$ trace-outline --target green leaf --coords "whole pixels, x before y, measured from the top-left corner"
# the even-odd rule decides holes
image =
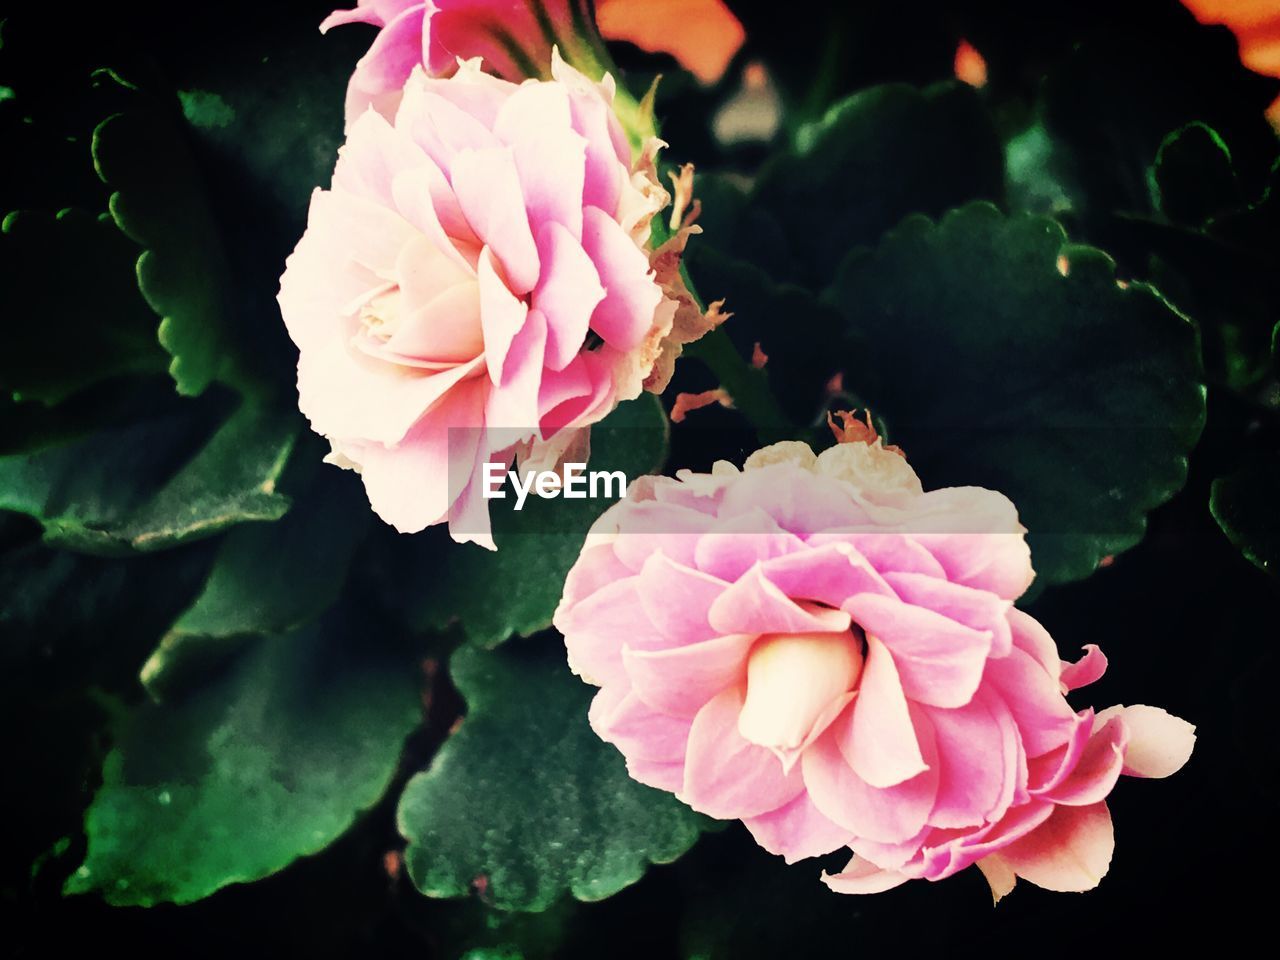
[[[148,906],[163,902],[187,903],[205,897],[227,884],[257,880],[327,846],[383,795],[395,771],[404,738],[419,720],[420,709],[408,664],[386,650],[362,623],[334,616],[318,626],[263,640],[227,671],[182,702],[163,706],[147,703],[129,714],[105,763],[102,783],[84,819],[89,848],[83,865],[67,880],[66,893],[100,892],[111,904]]]
[[[154,317],[138,295],[133,267],[137,249],[107,218],[95,218],[81,211],[65,210],[55,216],[23,211],[5,216],[0,234],[0,317],[4,318],[5,349],[0,355],[0,390],[12,394],[15,400],[35,399],[52,406],[90,385],[128,374],[164,371],[164,355],[156,342]],[[69,265],[74,270],[75,282],[68,282]]]
[[[991,205],[975,204],[950,213],[937,225],[922,217],[910,217],[875,250],[850,256],[825,298],[841,310],[862,343],[846,378],[891,427],[893,442],[901,444],[927,486],[982,485],[1010,496],[1030,532],[1034,563],[1042,581],[1054,583],[1087,577],[1102,559],[1135,545],[1143,535],[1147,513],[1170,498],[1185,481],[1188,454],[1198,439],[1204,420],[1204,392],[1195,328],[1148,286],[1118,284],[1110,257],[1094,248],[1068,245],[1062,228],[1052,220],[1028,216],[1005,218]]]
[[[1278,80],[1251,72],[1241,64],[1236,39],[1226,30],[1208,30],[1174,5],[1150,8],[1148,25],[1142,30],[1102,29],[1048,71],[1041,86],[1040,116],[1055,145],[1052,161],[1056,174],[1073,185],[1073,206],[1092,229],[1118,209],[1141,213],[1151,210],[1152,194],[1148,171],[1166,134],[1196,120],[1211,126],[1232,148],[1235,171],[1250,194],[1255,191],[1275,154],[1275,135],[1264,114],[1280,90]]]
[[[402,595],[389,597],[391,603],[405,607],[408,622],[415,631],[439,630],[457,620],[470,642],[490,649],[513,635],[528,636],[548,627],[561,593],[565,576],[580,552],[588,528],[611,501],[603,499],[541,500],[532,495],[520,512],[515,511],[509,490],[507,499],[490,501],[497,552],[489,552],[472,544],[452,544],[443,528],[407,538],[397,536],[382,580]],[[628,481],[657,469],[666,455],[667,419],[656,399],[648,394],[623,404],[592,430],[592,452],[587,470],[622,470]],[[413,583],[413,590],[401,590],[404,583]]]
[[[1250,562],[1274,576],[1280,576],[1280,456],[1274,455],[1229,475],[1216,479],[1211,486],[1210,506],[1211,512],[1226,535]]]
[[[1276,322],[1276,303],[1280,301],[1280,276],[1273,267],[1280,254],[1280,161],[1273,168],[1257,201],[1224,209],[1227,198],[1211,201],[1191,172],[1176,181],[1167,175],[1161,185],[1161,204],[1185,211],[1217,208],[1217,214],[1191,224],[1159,222],[1145,217],[1127,216],[1115,219],[1111,247],[1129,258],[1133,274],[1151,282],[1182,311],[1198,323],[1203,337],[1206,364],[1211,380],[1246,394],[1270,371],[1271,334]],[[1188,135],[1206,147],[1204,133]]]
[[[963,84],[945,83],[921,90],[904,84],[881,85],[858,93],[832,107],[820,121],[800,129],[794,148],[763,169],[751,199],[761,205],[781,223],[799,270],[796,276],[783,275],[769,263],[758,264],[777,278],[797,280],[818,287],[828,282],[848,250],[873,242],[908,213],[918,212],[933,215],[971,199],[998,199],[1003,193],[1003,156],[998,136],[977,92]]]
[[[111,213],[122,230],[145,249],[137,261],[137,282],[145,300],[161,318],[158,335],[161,344],[171,356],[170,372],[179,393],[190,396],[200,395],[214,380],[244,387],[241,373],[236,368],[234,337],[228,336],[230,311],[228,265],[198,170],[176,117],[177,104],[168,109],[139,91],[134,109],[106,118],[93,133],[93,157],[100,177],[115,190],[110,202]]]
[[[164,700],[207,672],[254,637],[289,631],[309,623],[335,602],[342,590],[357,542],[368,527],[371,517],[357,479],[344,471],[320,469],[309,488],[279,522],[243,525],[232,530],[220,546],[209,576],[199,596],[176,620],[142,668],[141,680],[153,697]]]
[[[640,879],[648,864],[674,861],[696,841],[703,820],[673,797],[630,780],[620,753],[596,737],[586,719],[593,689],[569,672],[559,640],[547,636],[540,646],[489,652],[463,647],[450,660],[451,677],[469,706],[461,728],[443,746],[428,769],[410,780],[400,801],[398,822],[409,843],[404,857],[412,880],[421,891],[432,897],[468,896],[479,877],[492,904],[502,910],[544,911],[566,891],[581,900],[602,900]]]
[[[43,524],[45,542],[88,553],[112,555],[159,550],[208,536],[241,522],[279,519],[288,508],[288,500],[274,489],[297,436],[296,419],[265,411],[246,402],[192,455],[192,431],[199,426],[190,416],[168,415],[32,452],[0,457],[0,508],[28,514]]]
[[[1157,191],[1156,203],[1159,210],[1172,221],[1197,227],[1217,214],[1238,208],[1242,199],[1229,148],[1215,130],[1204,123],[1194,122],[1172,132],[1160,145],[1152,172]]]

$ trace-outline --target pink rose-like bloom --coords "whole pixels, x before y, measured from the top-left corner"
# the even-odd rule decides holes
[[[321,25],[322,31],[348,23],[363,23],[381,28],[370,48],[358,63],[347,89],[347,123],[353,122],[369,105],[391,117],[413,68],[421,64],[433,77],[451,74],[459,59],[483,58],[486,68],[507,79],[516,80],[544,73],[554,45],[558,44],[572,63],[597,63],[599,59],[597,25],[592,22],[592,5],[584,0],[359,0],[355,8],[334,11]],[[707,83],[719,78],[744,40],[743,28],[721,0],[686,0],[656,4],[649,0],[598,0],[599,29],[606,37],[631,41],[646,49],[669,52]]]
[[[370,109],[350,129],[329,189],[313,193],[307,230],[287,263],[278,300],[289,334],[299,348],[299,408],[333,447],[332,461],[359,470],[376,513],[406,533],[449,519],[454,538],[492,545],[480,470],[488,460],[510,464],[515,454],[549,469],[620,401],[664,387],[680,343],[690,340],[690,299],[668,297],[680,255],[669,244],[654,252],[654,267],[646,250],[651,217],[671,199],[658,184],[653,166],[654,141],[632,170],[630,149],[611,108],[613,81],[594,83],[555,57],[553,81],[508,82],[483,73],[473,61],[445,80],[414,71],[392,122]]]
[[[1034,578],[1028,548],[1012,502],[981,487],[925,491],[905,459],[876,441],[840,443],[817,456],[804,443],[780,443],[752,454],[742,471],[722,461],[710,473],[641,479],[597,524],[569,577],[555,619],[574,671],[599,688],[589,715],[595,732],[622,751],[634,779],[671,792],[710,817],[742,820],[761,846],[792,861],[849,846],[855,855],[842,873],[822,878],[837,892],[873,893],[915,878],[940,880],[976,862],[1000,897],[1019,876],[1054,891],[1091,889],[1108,869],[1114,838],[1105,799],[1121,774],[1162,778],[1180,768],[1192,750],[1194,728],[1160,709],[1142,706],[1073,710],[1064,694],[1099,678],[1107,661],[1092,644],[1075,664],[1063,662],[1044,627],[1012,605]]]

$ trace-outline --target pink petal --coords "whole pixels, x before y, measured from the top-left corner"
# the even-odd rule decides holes
[[[1107,669],[1108,663],[1106,656],[1096,644],[1084,645],[1084,653],[1080,660],[1074,663],[1063,663],[1060,679],[1065,691],[1077,689],[1090,684],[1101,678]]]
[[[465,149],[458,154],[451,174],[453,186],[462,210],[475,233],[494,253],[501,264],[506,284],[515,295],[522,296],[532,291],[538,280],[540,269],[539,257],[526,212],[520,183],[510,148]]]
[[[870,894],[883,892],[905,883],[910,878],[897,872],[883,870],[874,864],[855,855],[840,873],[832,875],[823,873],[821,879],[830,888],[837,893],[854,894]]]
[[[631,351],[643,343],[653,324],[654,313],[662,299],[662,292],[651,275],[648,257],[610,216],[597,207],[587,207],[584,213],[582,232],[582,246],[592,261],[606,292],[604,298],[596,307],[591,317],[591,328],[610,345],[621,351]]]
[[[666,646],[680,646],[710,639],[723,632],[713,629],[709,622],[709,611],[716,600],[729,586],[726,582],[681,564],[659,552],[648,556],[642,569],[638,588],[641,601],[650,620],[668,642]]]
[[[341,339],[334,338],[323,344],[300,353],[298,367],[299,406],[317,432],[335,438],[358,438],[373,444],[398,444],[431,407],[466,381],[475,379],[481,360],[437,371],[399,367],[354,349]],[[472,427],[484,422],[479,418],[469,422],[459,420],[451,425]]]
[[[610,107],[591,86],[580,85],[571,94],[570,103],[573,129],[584,137],[587,142],[583,199],[584,205],[597,208],[610,218],[616,214],[623,182],[628,173],[629,159],[622,160],[613,138],[613,130],[617,122]]]
[[[587,254],[566,228],[559,223],[549,222],[540,229],[538,235],[538,249],[542,272],[532,296],[532,305],[546,314],[549,320],[549,333],[546,366],[552,370],[563,370],[583,349],[592,313],[605,295],[595,268]]]
[[[786,633],[840,632],[850,628],[848,613],[794,602],[765,577],[761,566],[757,565],[722,593],[712,605],[708,615],[711,626],[720,634],[739,633],[753,634]]]
[[[992,633],[967,627],[929,609],[911,606],[900,601],[872,594],[861,594],[848,599],[843,607],[864,630],[882,640],[892,654],[908,697],[930,706],[957,707],[968,703],[978,688],[992,643]]]
[[[729,819],[757,816],[786,805],[805,789],[798,768],[783,774],[782,764],[769,750],[747,742],[738,732],[738,718],[743,705],[743,691],[730,687],[705,704],[695,717],[690,734],[681,799],[694,809],[713,817]]]
[[[478,272],[481,317],[486,360],[490,379],[496,386],[502,382],[507,354],[516,336],[525,324],[528,313],[528,305],[510,291],[502,277],[491,248],[486,247],[481,253]]]
[[[790,598],[811,600],[839,608],[847,598],[856,594],[869,593],[893,597],[894,591],[867,561],[850,546],[841,542],[813,549],[791,552],[783,556],[766,559],[760,566],[764,576]]]
[[[486,125],[471,112],[460,107],[444,94],[450,85],[440,81],[413,82],[405,86],[404,97],[396,113],[395,126],[409,135],[457,188],[457,174],[474,163],[473,153],[490,154],[504,151],[500,141]],[[519,190],[513,162],[511,168],[512,181]]]
[[[906,536],[896,533],[865,533],[834,530],[808,536],[808,541],[813,547],[838,542],[848,543],[856,549],[875,569],[883,574],[890,572],[917,573],[941,579],[946,579],[945,570],[928,549]]]
[[[399,172],[414,169],[430,161],[412,139],[397,129],[385,118],[372,110],[361,114],[349,127],[346,141],[339,150],[332,180],[333,189],[372,201],[384,207],[395,207],[392,185]]]
[[[688,567],[695,567],[695,551],[700,535],[714,527],[715,518],[680,506],[653,501],[640,503],[629,503],[625,514],[620,514],[621,522],[615,546],[616,555],[626,566],[639,571],[652,553],[661,551],[674,561]]]
[[[538,401],[544,355],[548,333],[546,319],[539,310],[529,310],[525,323],[512,340],[504,360],[502,382],[491,391],[485,421],[487,428],[500,428],[504,435],[509,431],[514,431],[509,439],[514,443],[536,433],[538,426]]]
[[[1013,603],[992,593],[918,573],[892,572],[885,574],[884,579],[904,602],[935,611],[975,630],[989,631],[993,637],[991,656],[1000,657],[1007,655],[1012,645],[1011,629],[1006,616]]]
[[[780,464],[747,471],[726,489],[719,513],[723,519],[762,508],[784,529],[805,537],[812,532],[833,526],[864,522],[865,516],[844,486],[838,482],[786,464]]]
[[[1130,776],[1149,778],[1163,778],[1175,773],[1189,760],[1195,744],[1195,726],[1157,707],[1142,705],[1111,707],[1099,713],[1095,724],[1099,725],[1116,716],[1122,717],[1129,734],[1123,773]]]
[[[614,581],[630,577],[633,572],[619,561],[611,543],[601,543],[591,546],[586,546],[566,577],[560,609],[565,611],[578,602]]]
[[[910,779],[928,768],[921,753],[907,703],[893,659],[880,641],[870,634],[867,638],[867,652],[857,696],[847,723],[838,723],[836,734],[841,752],[857,775],[872,787],[890,787]]]
[[[1000,857],[1022,878],[1045,889],[1062,892],[1077,892],[1093,889],[1107,873],[1114,847],[1114,838],[1111,817],[1104,801],[1089,806],[1077,807],[1064,806],[1055,808],[1052,814],[1039,828],[1000,850]]]
[[[638,578],[633,577],[604,586],[568,610],[562,609],[557,612],[556,628],[564,636],[572,670],[589,682],[599,685],[619,684],[625,687],[629,684],[622,660],[622,649],[627,643],[641,640],[643,646],[659,650],[665,642],[646,617],[638,593]]]
[[[623,649],[623,663],[635,693],[652,708],[672,716],[693,719],[705,704],[729,687],[737,687],[746,682],[746,660],[755,637],[743,635],[728,635],[680,647],[657,650]]]
[[[1044,798],[1058,804],[1084,806],[1099,803],[1109,794],[1120,776],[1128,740],[1128,731],[1122,718],[1114,716],[1093,733],[1070,774],[1059,783],[1044,793]]]
[[[549,223],[559,223],[576,241],[582,238],[586,140],[570,128],[568,95],[562,86],[545,84],[524,84],[504,104],[497,117],[494,131],[503,142],[512,147],[530,222],[536,230]]]
[[[905,782],[886,789],[873,788],[854,773],[842,754],[835,734],[838,728],[833,726],[806,750],[801,761],[805,785],[811,798],[823,814],[857,836],[887,843],[898,843],[917,834],[925,824],[936,795],[937,771],[928,770]]]
[[[406,220],[433,241],[436,247],[452,258],[459,267],[474,275],[475,264],[481,245],[464,216],[451,186],[435,164],[424,156],[418,166],[398,172],[391,183],[395,207]]]
[[[655,762],[674,763],[684,760],[690,729],[690,723],[653,710],[631,691],[615,701],[613,693],[602,690],[593,700],[589,720],[594,731],[605,741],[615,745],[629,758],[641,758]]]
[[[771,853],[782,855],[788,864],[810,857],[820,856],[847,845],[851,839],[850,833],[824,816],[813,804],[806,793],[802,793],[793,800],[778,809],[762,815],[744,819],[744,823],[759,845]]]
[[[994,692],[998,693],[1013,715],[1028,757],[1037,757],[1066,743],[1076,725],[1076,716],[1061,694],[1056,677],[1051,677],[1031,655],[1016,647],[1008,657],[993,660],[988,664],[987,678]]]
[[[1046,629],[1031,616],[1015,608],[1010,610],[1008,616],[1014,645],[1034,658],[1040,665],[1046,674],[1055,680],[1060,680],[1062,665],[1056,644]]]
[[[994,903],[997,903],[1014,889],[1017,877],[1012,868],[995,853],[976,862],[977,866],[990,886]]]
[[[481,422],[486,391],[483,379],[475,378],[458,385],[394,447],[371,442],[343,450],[361,466],[361,476],[374,511],[385,521],[401,532],[414,533],[445,518],[452,502],[451,487],[461,490],[461,483],[451,483],[450,463],[461,464],[468,471],[480,441],[478,430],[449,431],[452,426],[469,426]]]
[[[1067,740],[1060,746],[1029,761],[1028,793],[1032,796],[1042,796],[1057,787],[1069,777],[1085,751],[1095,726],[1095,716],[1090,708],[1076,714]]]
[[[933,825],[944,828],[970,827],[1001,817],[1012,801],[1017,772],[1018,745],[1016,729],[1004,704],[979,695],[970,704],[954,709],[929,709],[928,715],[933,727],[938,751],[939,779],[938,797],[929,818]]]
[[[370,106],[383,111],[396,100],[395,95],[403,89],[413,70],[420,63],[422,50],[420,38],[423,27],[425,8],[424,4],[403,11],[380,30],[366,54],[357,63],[348,86],[345,105],[346,122],[349,128]],[[334,26],[337,22],[332,16],[321,25]]]
[[[783,531],[769,515],[761,509],[721,521],[716,528],[699,539],[695,549],[695,560],[699,569],[725,580],[736,580],[757,562],[805,549],[804,542],[793,534]]]

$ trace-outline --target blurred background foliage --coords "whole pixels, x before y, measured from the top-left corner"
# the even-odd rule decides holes
[[[329,468],[293,404],[293,352],[273,301],[279,275],[341,140],[343,88],[369,32],[317,33],[326,2],[13,6],[0,14],[0,325],[0,733],[8,786],[0,800],[0,909],[13,956],[108,948],[214,957],[242,951],[338,956],[392,951],[439,957],[766,957],[882,951],[1151,949],[1265,928],[1271,891],[1244,868],[1266,856],[1277,809],[1277,731],[1267,685],[1276,663],[1280,549],[1280,299],[1276,79],[1263,75],[1280,15],[1258,2],[1244,41],[1176,2],[732,4],[748,38],[721,81],[704,85],[666,57],[615,45],[625,83],[639,94],[661,73],[656,107],[670,163],[696,162],[704,233],[690,244],[689,271],[705,298],[727,297],[729,338],[744,359],[757,343],[770,360],[750,383],[778,397],[784,434],[818,438],[826,409],[867,404],[931,486],[983,482],[1011,494],[1032,530],[1039,588],[1025,601],[1068,654],[1093,641],[1113,655],[1096,700],[1158,703],[1200,727],[1189,768],[1156,788],[1135,781],[1114,794],[1118,854],[1100,890],[1080,898],[1021,888],[994,910],[976,874],[863,899],[833,895],[818,883],[816,861],[785,868],[736,825],[716,825],[624,777],[620,758],[586,729],[587,688],[568,675],[549,617],[593,510],[566,504],[498,518],[499,555],[454,545],[438,530],[401,538],[372,518],[356,478]],[[597,434],[596,461],[634,473],[742,459],[760,440],[740,411],[710,406],[673,429],[648,399],[621,407]],[[712,370],[688,359],[669,394],[717,386]]]

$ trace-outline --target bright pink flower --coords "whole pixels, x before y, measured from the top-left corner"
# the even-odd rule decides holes
[[[643,478],[597,524],[569,578],[555,619],[575,671],[600,688],[589,714],[594,730],[621,750],[635,779],[675,793],[693,808],[720,819],[741,818],[761,845],[791,861],[850,846],[856,855],[845,872],[823,879],[842,892],[875,892],[914,878],[941,879],[978,861],[999,894],[1019,875],[1049,889],[1085,889],[1096,884],[1109,864],[1113,835],[1104,799],[1120,774],[1164,777],[1185,763],[1194,740],[1190,725],[1152,706],[1073,711],[1063,694],[1100,677],[1106,660],[1094,645],[1074,665],[1060,660],[1054,642],[1035,620],[1012,606],[1034,577],[1014,505],[1000,493],[978,488],[924,489],[904,458],[874,440],[843,442],[817,456],[802,443],[780,443],[752,454],[742,472],[722,461],[710,475],[681,472],[679,479]]]
[[[570,62],[604,69],[597,28],[608,38],[631,41],[646,49],[671,53],[707,83],[720,76],[745,38],[741,25],[721,0],[681,0],[656,4],[651,0],[613,0],[599,5],[600,26],[592,22],[592,5],[584,0],[359,0],[356,8],[334,11],[321,25],[321,30],[353,22],[379,26],[379,33],[352,75],[347,94],[347,119],[350,124],[371,105],[390,118],[413,68],[421,64],[432,76],[445,76],[454,71],[459,59],[482,58],[486,69],[512,81],[545,74],[553,45],[557,44]]]
[[[632,168],[628,144],[610,107],[612,80],[595,84],[557,58],[552,81],[515,84],[489,76],[470,62],[447,80],[414,72],[392,123],[370,109],[351,127],[329,189],[313,193],[308,226],[282,277],[279,305],[291,336],[299,348],[299,403],[314,429],[332,442],[334,462],[360,470],[375,512],[401,531],[416,531],[449,518],[455,538],[492,545],[479,473],[487,460],[510,463],[517,450],[546,468],[619,402],[665,385],[680,336],[687,342],[689,304],[664,292],[672,272],[670,245],[654,252],[654,269],[647,251],[650,218],[670,200],[653,172],[653,145]]]

